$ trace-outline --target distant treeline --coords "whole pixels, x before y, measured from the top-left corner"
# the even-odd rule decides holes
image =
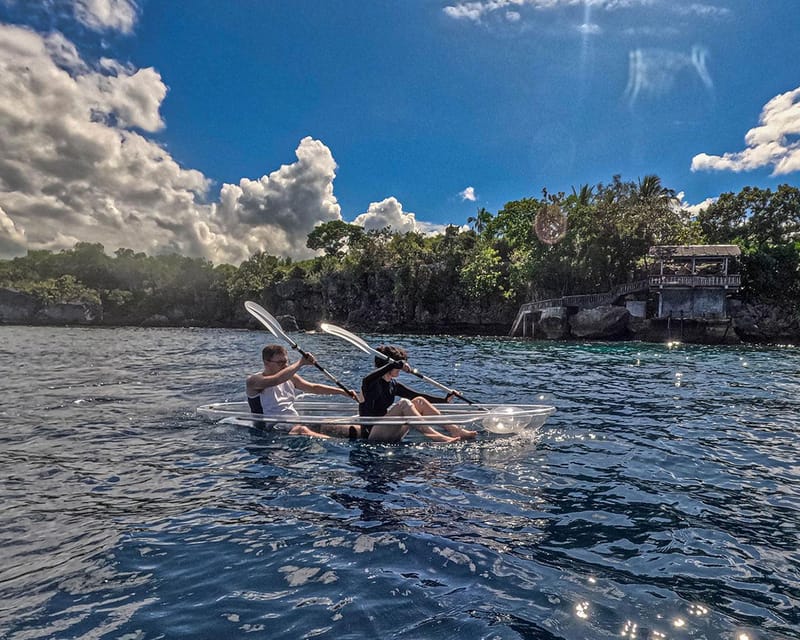
[[[693,218],[676,204],[676,194],[653,175],[635,182],[623,182],[617,175],[610,184],[585,185],[569,194],[543,192],[541,197],[511,201],[494,214],[482,208],[468,219],[469,230],[450,225],[442,234],[427,236],[414,232],[366,231],[361,227],[340,221],[322,223],[308,237],[307,246],[324,254],[302,262],[258,252],[237,267],[176,255],[150,256],[122,248],[109,257],[101,244],[80,243],[63,252],[29,251],[26,256],[0,262],[0,287],[26,292],[45,302],[88,301],[101,304],[107,322],[134,323],[179,307],[183,317],[205,325],[231,326],[242,318],[242,302],[249,298],[270,304],[270,296],[283,295],[303,284],[318,292],[325,307],[319,316],[345,320],[349,308],[385,305],[414,310],[414,317],[442,317],[442,305],[454,299],[463,310],[479,314],[503,309],[506,317],[522,302],[568,295],[601,292],[643,275],[648,268],[648,247],[666,244],[738,244],[743,251],[738,267],[742,277],[741,299],[796,304],[800,298],[800,190],[784,184],[774,191],[748,187],[737,194],[726,193]]]

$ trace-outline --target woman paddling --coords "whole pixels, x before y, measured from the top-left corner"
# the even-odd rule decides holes
[[[359,415],[371,417],[390,416],[413,416],[442,415],[432,404],[450,402],[453,398],[456,391],[452,391],[444,398],[421,393],[408,387],[396,379],[401,371],[411,372],[412,370],[406,360],[408,356],[406,350],[395,346],[381,346],[376,349],[387,358],[374,357],[376,369],[363,378],[361,388],[364,401],[359,404]],[[409,425],[376,424],[362,426],[361,436],[372,442],[399,442],[409,430]],[[454,442],[475,437],[477,432],[464,429],[454,424],[443,425],[449,435],[445,435],[426,425],[414,422],[414,428],[430,439],[439,442]],[[398,395],[400,400],[394,403]]]

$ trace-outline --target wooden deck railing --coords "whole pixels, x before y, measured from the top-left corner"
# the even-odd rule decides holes
[[[651,276],[649,279],[649,287],[663,287],[709,287],[738,288],[740,285],[740,274],[731,274],[733,275],[707,276],[677,275],[665,275]]]

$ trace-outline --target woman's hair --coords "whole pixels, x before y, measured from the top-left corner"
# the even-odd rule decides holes
[[[396,361],[406,361],[408,356],[406,349],[391,345],[382,345],[375,349],[379,352]],[[375,366],[378,367],[382,366],[387,363],[384,359],[376,356],[375,359]]]

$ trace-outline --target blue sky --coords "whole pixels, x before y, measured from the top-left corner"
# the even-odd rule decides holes
[[[462,225],[482,206],[494,213],[509,201],[611,180],[616,173],[631,181],[655,172],[692,210],[725,192],[749,185],[773,188],[782,183],[796,184],[800,175],[800,0],[687,0],[340,0],[0,0],[0,258],[24,254],[27,249],[68,249],[77,241],[101,242],[109,252],[123,246],[152,254],[169,251],[237,264],[259,250],[300,259],[309,256],[305,236],[320,222],[341,219],[366,226],[435,232],[448,224]]]

